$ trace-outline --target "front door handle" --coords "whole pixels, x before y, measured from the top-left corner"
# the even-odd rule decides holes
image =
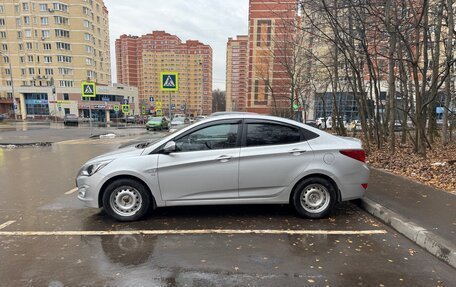
[[[218,157],[215,159],[221,162],[225,162],[229,161],[232,157],[233,156],[226,155],[222,155]]]
[[[291,154],[296,155],[300,155],[305,152],[306,152],[306,150],[295,148],[296,149],[292,149],[292,150],[288,152]]]

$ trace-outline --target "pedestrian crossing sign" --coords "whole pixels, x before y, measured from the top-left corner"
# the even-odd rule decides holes
[[[92,98],[96,96],[96,85],[95,83],[87,82],[82,82],[82,97],[92,97]]]
[[[178,72],[161,72],[160,75],[160,87],[162,91],[178,91]]]
[[[126,114],[130,113],[130,105],[128,104],[124,104],[120,107],[122,107],[122,113]]]

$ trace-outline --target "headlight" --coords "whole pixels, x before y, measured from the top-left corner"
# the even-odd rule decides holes
[[[103,161],[94,163],[88,165],[84,165],[80,170],[79,172],[79,176],[90,176],[92,175],[104,167],[112,161],[113,160],[105,160],[107,161]]]

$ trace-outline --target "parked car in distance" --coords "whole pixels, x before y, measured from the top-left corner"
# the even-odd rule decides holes
[[[358,139],[338,137],[295,121],[276,117],[246,114],[212,117],[183,128],[164,138],[128,147],[93,158],[83,165],[77,175],[78,198],[89,207],[104,208],[107,214],[120,221],[133,221],[144,217],[148,212],[157,207],[190,205],[239,204],[291,204],[301,216],[309,218],[320,218],[328,216],[336,203],[362,197],[368,186],[369,173],[361,143]]]
[[[162,117],[150,117],[147,122],[146,125],[146,129],[149,130],[161,130],[168,129],[169,127],[169,123],[166,118],[161,116]]]
[[[317,126],[316,121],[310,120],[306,120],[305,124],[312,127],[317,128]]]
[[[185,119],[186,118],[185,114],[174,114],[172,118],[174,119],[181,118]]]
[[[195,119],[196,123],[198,121],[204,120],[203,119],[207,118],[207,116],[199,115],[201,116],[196,116]]]
[[[67,126],[78,126],[79,124],[79,117],[77,115],[73,114],[66,114],[64,117],[64,125]]]
[[[178,118],[174,117],[171,122],[171,126],[173,127],[181,125],[184,125],[185,123],[185,118],[177,117]]]
[[[136,123],[136,119],[135,116],[128,116],[124,118],[124,122],[127,123]]]

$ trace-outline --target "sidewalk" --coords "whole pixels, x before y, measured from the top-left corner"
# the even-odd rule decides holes
[[[403,234],[443,260],[456,267],[456,194],[451,194],[448,192],[427,186],[384,171],[371,168],[371,175],[369,181],[369,187],[362,202],[363,207],[369,212],[391,225],[399,232]],[[421,245],[419,241],[423,241]]]

